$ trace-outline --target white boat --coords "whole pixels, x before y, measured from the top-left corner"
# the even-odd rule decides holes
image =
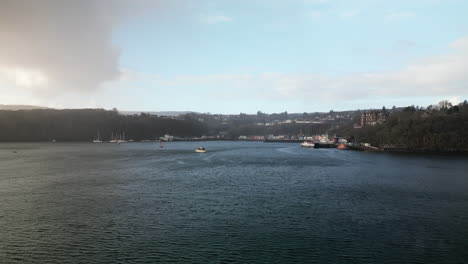
[[[102,143],[103,142],[100,137],[100,132],[98,128],[98,131],[97,138],[93,140],[93,143]]]
[[[111,141],[110,139],[109,143],[117,143],[118,141],[115,137],[114,139],[114,135],[112,132],[111,137]]]
[[[121,134],[116,133],[115,137],[113,133],[111,135],[111,140],[108,142],[113,143],[118,143],[118,144],[122,143],[126,143],[129,141],[125,140],[125,133]]]
[[[119,135],[119,139],[117,141],[118,144],[122,143],[126,143],[129,142],[125,140],[125,132],[123,132],[123,133],[120,137]]]
[[[198,147],[200,148],[195,149],[195,152],[200,153],[205,153],[206,151],[206,149],[202,147]]]
[[[304,142],[300,144],[302,148],[303,147],[309,148],[313,148],[315,147],[315,143],[312,141],[304,141]]]

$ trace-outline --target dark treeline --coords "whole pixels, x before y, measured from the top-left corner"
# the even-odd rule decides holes
[[[411,151],[430,151],[437,152],[468,151],[468,105],[467,101],[458,105],[452,105],[447,101],[441,101],[437,107],[431,106],[425,108],[421,108],[412,106],[406,108],[402,111],[393,113],[386,122],[375,126],[366,126],[359,129],[355,129],[350,126],[337,130],[337,133],[351,138],[354,142],[366,142],[378,147],[398,150]]]
[[[200,136],[205,132],[206,128],[202,123],[189,117],[185,117],[182,119],[176,119],[162,118],[157,116],[145,114],[135,115],[121,115],[116,111],[108,111],[100,109],[85,109],[67,110],[39,109],[37,110],[0,111],[0,141],[49,141],[54,139],[58,141],[89,141],[97,137],[98,129],[103,140],[110,140],[112,135],[125,134],[126,139],[140,140],[147,139],[155,139],[167,133],[173,135],[182,137],[189,136]]]

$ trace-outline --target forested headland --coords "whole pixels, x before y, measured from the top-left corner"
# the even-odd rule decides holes
[[[400,151],[423,152],[468,152],[468,105],[467,101],[457,105],[453,105],[447,101],[441,101],[439,105],[426,107],[426,108],[410,106],[405,108],[401,111],[392,113],[385,122],[372,126],[365,126],[361,128],[353,128],[351,124],[336,131],[337,134],[347,137],[354,142],[366,142],[382,149]]]
[[[0,111],[0,141],[4,142],[25,141],[49,141],[53,140],[62,141],[90,141],[96,138],[99,130],[102,140],[110,140],[112,136],[121,135],[125,134],[126,139],[140,140],[149,139],[155,139],[166,134],[181,136],[195,136],[202,135],[205,131],[205,126],[198,121],[193,119],[188,116],[180,119],[166,118],[146,114],[134,115],[122,115],[115,111],[109,111],[101,109],[72,109],[66,110],[44,109],[36,109],[34,110],[22,110],[12,111],[4,110]]]

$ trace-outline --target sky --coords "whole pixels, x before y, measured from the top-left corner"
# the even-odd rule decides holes
[[[427,106],[446,98],[455,103],[468,99],[468,1],[458,0],[219,0],[112,0],[1,0],[0,5],[0,104],[27,104],[61,108],[99,108],[138,111],[191,111],[230,114],[265,112],[307,112],[360,109],[413,105]]]

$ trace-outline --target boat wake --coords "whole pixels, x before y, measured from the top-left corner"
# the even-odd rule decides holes
[[[210,154],[212,155],[209,155],[203,158],[204,161],[208,162],[212,162],[212,158],[214,155],[215,154]]]
[[[283,153],[292,154],[296,155],[300,153],[297,153],[297,147],[289,147],[287,148],[278,148],[275,150]]]

